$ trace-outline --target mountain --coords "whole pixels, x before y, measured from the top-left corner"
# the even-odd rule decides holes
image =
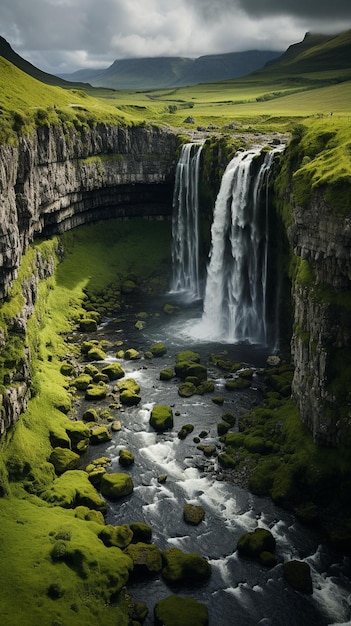
[[[255,50],[203,56],[196,59],[180,57],[161,57],[128,59],[116,60],[111,66],[104,70],[81,70],[72,74],[61,75],[65,80],[86,81],[96,87],[106,87],[116,89],[153,89],[195,85],[201,83],[209,83],[242,77],[264,66],[267,62],[280,56],[282,52],[267,50],[263,51]]]
[[[4,38],[0,36],[0,56],[4,58],[27,74],[46,84],[54,86],[58,86],[71,89],[75,86],[82,88],[85,86],[81,83],[73,85],[69,82],[61,78],[42,71],[24,59],[14,51],[8,42]]]
[[[345,80],[351,78],[351,29],[340,34],[331,36],[332,35],[313,34],[307,33],[302,41],[292,45],[278,58],[271,61],[263,68],[255,73],[257,76],[269,73],[272,77],[276,78],[280,76],[285,80],[291,78],[298,77],[302,80],[307,79],[320,79],[325,81],[326,79],[337,80]]]

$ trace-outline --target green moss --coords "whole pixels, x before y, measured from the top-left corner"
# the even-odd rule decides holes
[[[169,429],[173,427],[173,412],[170,406],[166,405],[156,405],[151,409],[150,420],[150,425],[157,431],[164,431]]]
[[[104,527],[99,534],[99,538],[103,541],[104,544],[109,547],[114,546],[124,550],[131,542],[133,537],[133,533],[128,524],[122,524],[124,525],[116,526],[108,525]]]
[[[209,620],[207,607],[203,604],[191,598],[184,598],[178,595],[172,595],[157,602],[154,610],[155,622],[156,626],[208,626]]]
[[[190,582],[199,582],[207,580],[211,575],[211,567],[207,560],[198,554],[188,554],[183,552],[177,548],[171,548],[162,552],[162,557],[164,565],[162,571],[162,575],[169,584],[187,584]]]
[[[161,550],[156,545],[147,543],[137,542],[139,543],[132,543],[127,547],[125,551],[132,560],[134,568],[133,572],[135,576],[139,576],[152,575],[161,571],[162,567],[162,557]]]
[[[116,380],[122,378],[125,374],[123,369],[120,363],[116,362],[117,363],[112,363],[101,369],[102,373],[107,374],[109,380]]]
[[[128,474],[122,473],[106,473],[102,476],[101,485],[101,492],[104,496],[110,500],[115,501],[123,497],[132,493],[134,486],[132,479]]]

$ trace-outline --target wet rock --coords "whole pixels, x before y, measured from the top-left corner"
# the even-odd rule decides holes
[[[150,419],[149,421],[151,426],[157,431],[161,432],[169,429],[173,427],[173,413],[171,407],[167,405],[155,405],[151,411]]]
[[[101,494],[113,502],[125,496],[129,495],[133,492],[134,486],[131,476],[129,474],[121,473],[106,473],[102,476],[101,485]]]
[[[157,342],[151,346],[150,350],[154,357],[160,357],[164,356],[167,352],[167,349],[165,345],[161,342]]]
[[[263,528],[257,528],[252,532],[246,532],[238,539],[237,547],[239,554],[249,557],[261,559],[262,553],[273,553],[276,545],[275,539],[270,531]],[[263,554],[262,559],[267,560]]]
[[[111,440],[111,435],[107,427],[103,425],[98,426],[94,427],[90,430],[90,442],[92,445],[96,445],[107,442]]]
[[[130,451],[126,449],[122,449],[119,454],[119,462],[122,467],[128,467],[134,464],[135,459],[134,455]]]
[[[146,543],[150,543],[152,536],[152,531],[151,527],[147,524],[143,522],[135,522],[129,525],[133,533],[132,543],[140,543],[138,542]]]
[[[115,380],[122,378],[125,374],[125,373],[120,363],[116,362],[117,363],[112,363],[102,368],[102,373],[107,375],[110,381]]]
[[[199,525],[203,520],[205,516],[205,512],[202,506],[190,504],[188,503],[184,505],[183,512],[183,516],[186,523],[193,525]]]
[[[137,577],[151,575],[161,572],[162,566],[162,554],[160,549],[156,545],[139,542],[131,544],[126,548],[125,552],[132,559],[134,568],[133,571],[133,575]]]
[[[310,566],[306,563],[301,561],[293,560],[283,564],[283,571],[284,577],[287,582],[291,586],[296,590],[308,594],[313,594],[313,587],[310,569]]]
[[[171,548],[163,552],[162,555],[164,566],[162,570],[162,575],[169,584],[183,584],[191,582],[201,582],[207,580],[211,575],[211,566],[205,558],[196,553],[188,554],[183,552],[177,548]]]

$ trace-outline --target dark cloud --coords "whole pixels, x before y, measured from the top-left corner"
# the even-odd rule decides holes
[[[306,31],[335,33],[351,27],[351,0],[335,0],[331,3],[324,0],[199,0],[29,0],[1,0],[0,7],[1,35],[5,37],[17,52],[42,69],[53,73],[68,72],[85,67],[106,67],[118,58],[149,56],[196,56],[249,49],[269,49],[284,50],[291,44],[301,40]]]

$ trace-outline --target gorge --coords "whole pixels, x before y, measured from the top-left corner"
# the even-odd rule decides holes
[[[32,357],[25,340],[42,281],[55,274],[57,258],[67,254],[59,242],[53,255],[36,250],[28,272],[23,276],[23,260],[32,249],[31,244],[71,230],[78,226],[112,218],[138,217],[170,220],[176,167],[184,138],[169,130],[152,127],[115,127],[103,125],[89,130],[63,132],[60,128],[38,128],[31,138],[20,138],[17,146],[1,146],[0,164],[1,214],[1,291],[5,306],[15,302],[7,311],[1,334],[4,376],[2,390],[1,432],[4,438],[25,411],[32,395],[31,364]],[[280,256],[272,270],[283,269],[291,288],[291,303],[282,303],[288,313],[283,320],[287,337],[292,336],[292,354],[294,370],[292,393],[302,419],[319,445],[347,449],[350,439],[349,408],[349,390],[345,374],[350,358],[350,309],[347,297],[350,285],[350,218],[335,211],[327,200],[326,189],[312,191],[308,205],[293,202],[294,173],[298,170],[304,155],[295,156],[299,140],[297,136],[273,161],[274,149],[250,149],[247,163],[259,172],[271,171],[267,195],[269,199],[269,216],[264,193],[264,224],[272,219],[277,232],[270,231],[269,239],[275,239]],[[182,269],[171,290],[190,291],[192,299],[200,297],[202,275],[195,264]],[[265,298],[286,298],[286,291],[273,285],[264,296],[258,296],[261,308],[253,324],[255,331],[254,342],[268,343],[273,347],[277,340],[267,341],[266,330],[261,326]],[[196,155],[195,163],[199,185],[203,183],[207,155],[211,154],[205,142]],[[214,167],[217,171],[217,193],[224,170],[231,159],[222,146]],[[188,261],[199,245],[203,260],[210,248],[210,232],[206,241],[190,242],[191,253],[185,251]],[[263,273],[260,283],[267,281],[268,254],[265,231],[262,255],[258,264]],[[9,349],[11,341],[21,339],[25,347],[17,360]],[[141,449],[144,456],[152,456],[154,449],[146,434]],[[167,442],[163,446],[165,468],[172,453]],[[203,206],[195,199],[201,221],[201,210],[211,211],[211,206]],[[234,158],[236,164],[241,163],[247,152],[241,151]],[[190,498],[196,492],[196,483],[188,485]],[[20,284],[22,294],[13,291],[14,284]],[[277,308],[275,299],[271,319],[276,315]],[[244,332],[237,340],[252,337]],[[264,513],[260,519],[264,522],[271,513]],[[185,472],[193,478],[192,471],[187,466]],[[248,239],[253,240],[257,233],[251,232]],[[210,300],[218,301],[218,297],[209,294]],[[229,559],[220,565],[228,567]],[[227,497],[223,487],[223,503]],[[118,508],[115,521],[120,518]]]

